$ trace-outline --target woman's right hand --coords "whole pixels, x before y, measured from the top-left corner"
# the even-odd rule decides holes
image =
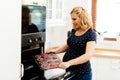
[[[55,52],[55,50],[49,49],[48,49],[45,51],[46,53]]]
[[[48,53],[52,52],[57,53],[57,48],[59,47],[54,47],[46,49],[46,51],[44,52]]]

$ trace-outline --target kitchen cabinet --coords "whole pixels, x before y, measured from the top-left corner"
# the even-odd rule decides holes
[[[99,56],[95,57],[95,55],[91,60],[91,64],[93,72],[93,80],[120,80],[120,75],[119,77],[120,73],[120,58],[111,58],[107,57],[109,58],[105,57],[97,57]]]

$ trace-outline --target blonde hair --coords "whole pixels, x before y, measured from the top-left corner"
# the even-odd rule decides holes
[[[89,18],[87,10],[86,10],[82,7],[77,7],[73,8],[73,9],[70,14],[74,14],[72,13],[79,15],[77,16],[81,19],[80,22],[80,27],[82,30],[86,30],[88,28],[92,28],[93,30],[93,25],[91,20]],[[73,28],[74,29],[75,29],[74,25]]]

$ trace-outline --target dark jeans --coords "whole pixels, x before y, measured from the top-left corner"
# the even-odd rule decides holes
[[[90,73],[81,74],[77,73],[70,74],[70,76],[66,78],[62,79],[65,80],[92,80],[92,72],[88,72]]]
[[[91,73],[79,74],[74,77],[72,77],[74,78],[70,80],[92,80],[92,73],[90,72]]]

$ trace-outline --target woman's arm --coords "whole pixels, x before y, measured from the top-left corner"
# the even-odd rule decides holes
[[[65,69],[69,67],[70,66],[75,65],[82,64],[88,61],[88,59],[89,61],[92,56],[94,52],[95,44],[96,44],[95,41],[91,41],[87,42],[87,43],[85,55],[84,53],[83,55],[76,58],[68,61],[67,62],[63,62],[58,66]]]
[[[57,48],[55,52],[57,53],[61,53],[66,51],[68,49],[68,45],[66,44],[62,46],[58,48]]]
[[[68,49],[68,45],[66,43],[65,45],[58,47],[54,48],[50,48],[45,51],[49,53],[50,52],[60,53],[64,52]]]

